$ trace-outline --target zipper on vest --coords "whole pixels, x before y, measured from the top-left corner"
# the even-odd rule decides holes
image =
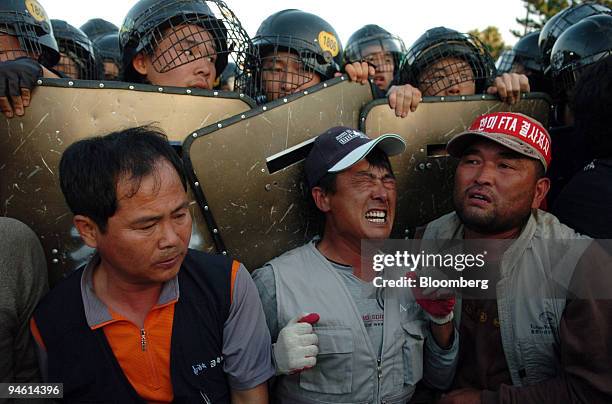
[[[143,327],[140,331],[141,337],[141,347],[143,352],[146,351],[147,346],[146,333],[145,329]]]

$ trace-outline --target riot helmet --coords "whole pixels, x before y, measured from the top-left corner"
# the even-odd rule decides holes
[[[586,18],[570,27],[560,35],[553,47],[551,55],[551,72],[557,95],[562,97],[572,90],[577,79],[586,67],[609,56],[612,52],[612,15],[599,14]]]
[[[498,74],[510,72],[512,68],[514,61],[515,57],[515,53],[511,48],[506,50],[502,51],[495,64],[496,68]]]
[[[0,61],[11,60],[21,57],[29,57],[36,60],[45,67],[52,68],[58,61],[60,56],[57,43],[54,37],[51,23],[43,7],[35,0],[3,0],[0,4],[0,37],[4,36],[2,49],[0,49]]]
[[[427,31],[409,48],[400,65],[399,79],[401,84],[410,84],[418,89],[425,95],[441,95],[447,92],[451,95],[467,95],[484,92],[495,74],[495,67],[493,59],[483,43],[473,35],[461,33],[445,27],[437,27]]]
[[[238,65],[243,65],[246,57],[251,51],[249,37],[232,11],[220,0],[140,0],[128,13],[123,22],[119,36],[122,55],[122,67],[125,81],[138,82],[146,82],[146,78],[134,69],[132,61],[141,51],[150,57],[152,66],[157,73],[165,73],[199,59],[209,59],[215,66],[215,78],[219,76],[226,66],[229,58]]]
[[[544,73],[549,74],[551,59],[551,52],[556,41],[564,31],[574,24],[590,16],[600,14],[611,14],[611,9],[605,5],[589,2],[565,8],[548,20],[541,30],[538,40],[538,44],[541,54]]]
[[[111,33],[118,33],[119,29],[117,26],[110,22],[100,18],[94,18],[89,20],[79,28],[93,41],[97,38]]]
[[[84,32],[62,20],[52,19],[51,22],[60,53],[60,59],[55,68],[70,78],[88,80],[99,80],[101,75],[100,67],[97,62],[94,49],[91,42]]]
[[[219,77],[219,83],[215,87],[215,88],[226,91],[234,91],[236,75],[238,77],[241,73],[239,68],[233,62],[229,62],[226,67],[222,73]]]
[[[288,9],[276,13],[263,20],[252,42],[260,59],[252,59],[248,65],[256,75],[254,78],[259,96],[264,96],[268,102],[285,95],[293,93],[301,88],[332,78],[336,72],[340,72],[342,59],[342,46],[336,32],[332,26],[320,17],[297,9]]]
[[[104,70],[104,80],[118,80],[121,76],[121,54],[119,42],[119,36],[118,32],[114,32],[96,38],[93,42],[96,53]]]
[[[539,31],[535,31],[527,34],[521,38],[517,42],[511,50],[503,52],[496,64],[498,74],[505,73],[514,73],[523,74],[528,77],[531,91],[536,91],[549,93],[551,90],[551,83],[549,78],[544,75],[541,56],[538,45]]]
[[[394,75],[398,70],[401,59],[406,52],[406,48],[404,42],[397,36],[393,35],[384,29],[377,25],[369,24],[354,32],[348,40],[344,52],[344,63],[347,64],[355,62],[366,61],[375,68],[374,83],[385,91],[389,86]]]

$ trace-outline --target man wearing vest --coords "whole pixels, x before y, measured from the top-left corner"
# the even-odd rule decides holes
[[[406,146],[398,135],[384,135],[372,140],[362,133],[347,127],[334,127],[318,137],[305,162],[306,179],[315,205],[325,218],[323,236],[274,259],[253,273],[260,295],[273,341],[273,353],[277,375],[273,392],[276,403],[405,403],[412,395],[419,380],[423,379],[433,386],[442,389],[450,387],[456,363],[458,338],[452,321],[454,298],[416,302],[411,292],[402,288],[375,289],[372,284],[363,280],[361,264],[361,239],[388,239],[394,221],[396,201],[396,184],[388,157],[403,152]]]
[[[31,321],[31,329],[39,347],[43,373],[49,382],[61,382],[64,386],[64,398],[67,402],[146,403],[268,403],[267,381],[274,373],[271,358],[270,337],[257,291],[248,272],[241,264],[224,256],[215,256],[188,249],[192,226],[181,161],[160,131],[147,127],[139,127],[77,142],[65,150],[60,163],[60,184],[68,205],[75,216],[73,221],[85,244],[97,250],[89,263],[64,279],[40,302]]]
[[[607,261],[607,267],[598,260],[589,260],[597,244],[562,224],[553,215],[537,209],[549,190],[550,180],[543,176],[551,161],[550,138],[546,130],[536,121],[522,114],[501,112],[485,114],[477,118],[468,130],[455,136],[447,145],[448,154],[460,158],[456,173],[453,199],[455,211],[427,224],[423,235],[424,239],[442,242],[451,239],[478,239],[479,245],[506,245],[494,252],[491,278],[496,279],[495,295],[487,299],[466,298],[457,302],[455,313],[461,339],[458,368],[451,392],[442,397],[439,403],[599,403],[612,401],[612,300],[608,300],[612,286],[609,273],[610,257],[604,253],[600,253]],[[597,291],[607,290],[607,298]]]

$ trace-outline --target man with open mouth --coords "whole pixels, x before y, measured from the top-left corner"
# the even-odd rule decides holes
[[[452,321],[452,304],[443,300],[437,302],[448,310],[444,315],[430,316],[413,301],[402,310],[402,299],[411,299],[411,292],[405,291],[399,299],[388,289],[378,289],[364,280],[361,258],[361,240],[389,238],[394,220],[396,204],[396,181],[388,157],[404,152],[405,145],[401,137],[389,133],[372,140],[361,132],[345,127],[333,127],[317,138],[305,162],[306,180],[312,201],[324,219],[323,234],[305,245],[292,250],[272,260],[252,274],[264,307],[273,343],[273,355],[278,377],[272,394],[279,403],[316,403],[320,402],[369,403],[405,403],[414,393],[416,383],[421,379],[438,388],[447,388],[454,371],[458,340]]]

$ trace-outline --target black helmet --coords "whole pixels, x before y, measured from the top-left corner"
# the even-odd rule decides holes
[[[461,33],[445,27],[437,27],[427,31],[409,48],[400,65],[399,79],[401,84],[408,83],[416,87],[425,94],[436,94],[451,87],[458,82],[475,81],[476,93],[481,93],[485,91],[490,81],[496,73],[493,59],[483,43],[473,35]],[[449,66],[456,77],[454,83],[447,77],[443,79],[439,78],[422,77],[432,65],[445,58],[454,58],[468,63],[472,74],[467,74],[455,64]]]
[[[110,33],[118,33],[119,29],[117,26],[112,23],[100,18],[94,18],[89,20],[79,28],[93,41],[98,37],[103,36]]]
[[[118,32],[114,32],[96,38],[93,43],[97,56],[104,69],[104,80],[118,80],[121,75],[121,54],[119,42],[119,36]],[[107,71],[106,64],[111,63],[116,66],[116,71],[112,67]]]
[[[364,60],[368,62],[367,57],[373,53],[380,52],[389,52],[393,57],[393,63],[392,67],[397,70],[402,57],[406,52],[406,48],[404,42],[397,36],[393,35],[384,29],[377,25],[369,24],[354,32],[349,38],[345,47],[344,56],[344,63],[347,64]],[[378,69],[380,66],[374,66]]]
[[[121,27],[119,36],[122,55],[122,67],[125,81],[143,82],[144,78],[133,69],[132,60],[138,53],[143,52],[153,55],[156,47],[163,38],[165,29],[185,24],[199,25],[208,31],[214,42],[217,58],[215,64],[217,77],[221,74],[228,62],[228,56],[231,56],[236,64],[243,65],[244,60],[251,50],[249,37],[232,11],[220,0],[140,0],[128,13]],[[163,73],[198,59],[210,57],[206,52],[200,52],[198,56],[192,52],[186,58],[184,52],[177,56],[169,56],[167,51],[153,59],[153,66],[159,72]]]
[[[538,44],[542,58],[544,72],[548,74],[549,67],[551,59],[551,54],[554,44],[559,37],[567,28],[587,17],[599,14],[610,14],[611,10],[607,6],[595,3],[583,3],[583,4],[572,6],[562,10],[546,22],[539,35]]]
[[[43,7],[39,4],[37,0],[2,0],[0,3],[0,32],[14,36],[18,38],[20,45],[20,49],[10,50],[2,50],[7,53],[12,51],[16,57],[23,56],[28,56],[33,57],[38,54],[38,62],[43,65],[49,68],[54,66],[58,61],[60,56],[56,40],[53,35],[53,29],[50,21]]]
[[[509,72],[511,71],[514,61],[515,57],[515,53],[511,48],[506,50],[502,51],[500,55],[495,63],[496,69],[498,74]]]
[[[496,64],[498,74],[509,72],[524,74],[528,77],[531,91],[537,91],[550,93],[552,84],[549,78],[544,75],[541,57],[538,45],[539,31],[535,31],[525,35],[515,44],[512,50],[503,52]]]
[[[267,73],[271,72],[271,68],[266,68],[271,61],[273,66],[279,52],[288,52],[294,54],[294,59],[300,66],[299,78],[290,82],[285,78],[275,78],[271,81],[280,82],[298,87],[312,79],[313,72],[318,73],[323,81],[329,79],[341,70],[342,56],[342,46],[337,34],[333,27],[323,19],[313,14],[294,9],[289,9],[275,13],[264,20],[260,26],[253,40],[253,44],[261,60],[252,59],[248,65],[260,76],[255,78],[259,91],[263,91],[262,77]],[[274,94],[273,98],[277,98],[278,94]]]
[[[612,15],[593,15],[573,25],[560,35],[553,47],[551,57],[551,72],[557,93],[561,95],[564,90],[571,90],[577,78],[584,68],[612,54]]]
[[[55,68],[65,74],[70,78],[88,80],[96,80],[100,79],[101,73],[99,64],[98,64],[93,46],[91,42],[84,32],[62,20],[52,19],[51,23],[53,27],[54,35],[58,44],[61,57]]]

